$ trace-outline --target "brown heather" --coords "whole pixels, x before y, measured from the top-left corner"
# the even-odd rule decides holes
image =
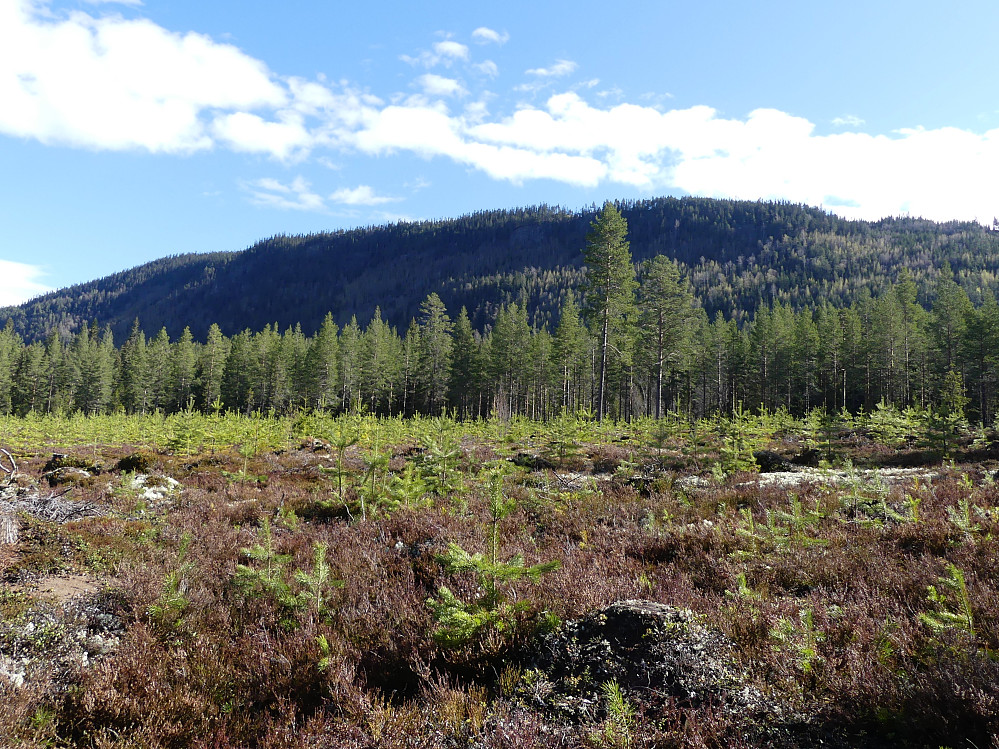
[[[119,472],[105,472],[71,496],[104,507],[102,515],[60,524],[24,516],[19,546],[2,559],[0,652],[8,656],[41,596],[33,586],[51,574],[83,572],[114,593],[101,605],[122,624],[115,646],[86,665],[48,662],[40,645],[24,687],[14,687],[0,676],[0,733],[9,747],[346,747],[784,747],[995,746],[999,722],[999,555],[999,490],[987,480],[985,464],[958,464],[915,486],[910,479],[879,491],[867,478],[856,492],[877,500],[864,504],[817,472],[789,489],[760,485],[756,474],[740,473],[683,487],[682,476],[699,471],[679,450],[670,454],[672,469],[650,477],[653,461],[641,444],[585,443],[568,471],[516,469],[502,458],[530,445],[503,443],[473,432],[461,439],[463,489],[390,511],[370,496],[366,521],[359,514],[366,446],[351,447],[346,464],[349,489],[338,499],[330,452],[312,447],[263,451],[246,464],[236,451],[182,457],[159,451],[150,470],[177,478],[183,490],[161,501],[139,501]],[[732,641],[733,672],[774,707],[769,717],[737,712],[720,700],[649,699],[657,685],[623,694],[632,712],[623,733],[610,731],[611,707],[597,703],[586,720],[569,721],[529,699],[539,638],[564,623],[627,599],[646,599],[693,611],[701,624]],[[560,569],[502,587],[513,612],[502,628],[484,627],[453,648],[439,645],[428,601],[445,585],[464,603],[482,594],[472,572],[448,573],[438,558],[453,543],[472,553],[487,553],[489,512],[486,471],[506,463],[505,493],[518,505],[499,525],[498,555],[506,561],[520,554],[527,566],[557,559]],[[328,610],[238,584],[239,564],[263,572],[267,563],[244,552],[264,543],[270,527],[274,565],[291,596],[305,589],[295,574],[316,575],[316,544],[325,545],[330,573],[343,587],[329,587]],[[957,624],[932,629],[919,614],[959,613],[961,602],[943,585],[950,563],[964,574],[975,636]],[[413,439],[399,439],[390,449],[389,473],[398,476],[418,453]],[[863,441],[836,446],[840,456],[868,460],[879,450]],[[21,473],[38,480],[47,454],[22,454]],[[101,447],[103,464],[112,466],[131,446]],[[905,519],[908,495],[919,496],[918,521]],[[972,510],[970,529],[953,519],[964,501]],[[702,447],[698,461],[706,467],[718,453]],[[929,586],[944,592],[944,604],[928,600]]]

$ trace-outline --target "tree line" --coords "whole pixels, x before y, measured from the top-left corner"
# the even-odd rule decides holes
[[[566,410],[623,419],[674,413],[693,418],[745,409],[868,412],[879,406],[931,408],[958,390],[972,420],[987,424],[994,420],[999,376],[999,306],[987,289],[975,305],[947,264],[936,271],[927,303],[921,303],[916,282],[906,268],[876,293],[864,288],[850,304],[836,305],[830,300],[797,309],[783,300],[759,306],[750,317],[708,313],[683,267],[664,254],[633,264],[627,238],[627,223],[615,205],[608,203],[592,222],[585,243],[583,280],[579,295],[566,293],[555,325],[541,327],[532,321],[526,304],[513,301],[500,305],[488,325],[474,326],[465,307],[452,316],[436,293],[429,294],[404,332],[384,320],[378,308],[364,327],[354,318],[340,328],[330,313],[312,336],[300,328],[271,325],[226,336],[215,323],[201,342],[187,328],[173,340],[164,328],[148,339],[137,320],[119,347],[110,328],[85,323],[71,336],[54,327],[43,341],[25,342],[10,322],[0,332],[0,414],[86,412],[170,413],[183,410],[290,413],[298,410],[403,415],[453,413],[461,419],[523,415],[544,420]]]

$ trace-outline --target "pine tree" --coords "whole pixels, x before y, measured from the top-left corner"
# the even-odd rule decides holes
[[[653,374],[653,388],[649,399],[655,418],[661,418],[663,414],[663,392],[664,380],[675,373],[686,355],[693,321],[692,296],[681,282],[679,267],[675,263],[660,254],[643,263],[638,292],[639,300],[639,345],[642,358]]]
[[[598,338],[600,363],[597,387],[597,416],[601,421],[607,409],[607,381],[608,359],[612,349],[620,353],[612,337],[615,330],[633,310],[635,285],[634,272],[627,236],[627,223],[613,203],[607,202],[595,220],[591,223],[584,252],[586,275],[582,286],[587,319]]]

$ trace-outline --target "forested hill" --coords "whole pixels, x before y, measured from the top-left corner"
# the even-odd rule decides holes
[[[187,326],[201,340],[214,322],[227,334],[276,323],[280,329],[300,323],[306,335],[315,331],[330,310],[341,325],[355,315],[363,324],[379,306],[385,321],[404,329],[428,293],[437,292],[449,310],[467,307],[474,327],[490,323],[499,305],[512,301],[526,304],[536,325],[552,323],[566,291],[581,282],[583,240],[597,208],[579,212],[543,206],[514,210],[481,212],[454,219],[397,224],[302,236],[276,236],[241,252],[174,256],[43,296],[17,308],[0,309],[0,322],[12,318],[16,330],[27,340],[39,340],[55,327],[70,334],[85,321],[111,326],[116,340],[123,341],[136,317],[147,332],[165,327],[174,338]],[[973,302],[979,302],[986,287],[996,291],[999,268],[999,233],[974,223],[936,223],[919,219],[887,219],[877,222],[847,221],[812,207],[783,203],[745,202],[690,198],[665,198],[621,204],[635,263],[659,253],[678,260],[709,316],[719,311],[738,320],[751,316],[759,303],[785,302],[798,309],[828,300],[838,307],[868,292],[876,294],[905,267],[910,268],[925,303],[935,275],[933,270],[948,261]]]

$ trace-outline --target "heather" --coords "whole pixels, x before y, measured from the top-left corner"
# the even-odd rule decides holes
[[[0,549],[0,726],[15,746],[507,747],[526,746],[989,746],[997,729],[996,535],[999,512],[992,434],[957,429],[945,443],[931,438],[932,424],[887,430],[885,414],[817,421],[777,411],[691,421],[674,417],[623,422],[566,414],[550,422],[308,415],[283,417],[187,414],[10,418],[0,421],[0,516],[11,530]]]

